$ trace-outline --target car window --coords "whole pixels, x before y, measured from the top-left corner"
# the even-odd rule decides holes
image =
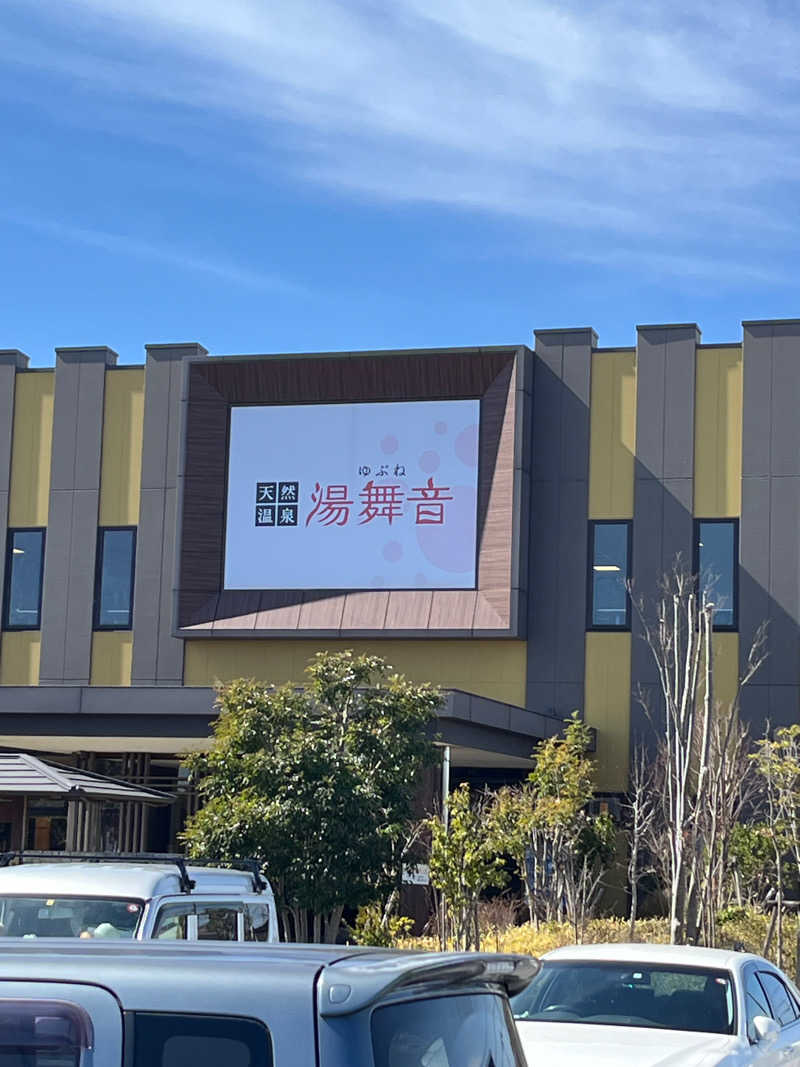
[[[481,995],[463,995],[415,1000],[378,1008],[373,1012],[371,1026],[375,1067],[521,1067],[525,1064],[506,999],[493,994]]]
[[[269,1032],[262,1022],[254,1019],[226,1016],[155,1013],[135,1013],[134,1018],[133,1067],[218,1067],[223,1064],[227,1067],[273,1067],[272,1045]]]
[[[753,1025],[754,1019],[759,1016],[773,1017],[767,998],[755,972],[749,972],[745,980],[745,999],[748,1037],[752,1039],[756,1037],[755,1030]]]
[[[98,897],[26,897],[6,896],[0,899],[0,935],[29,938],[64,937],[130,939],[134,937],[143,908],[141,901]]]
[[[774,973],[761,971],[758,976],[759,980],[767,995],[772,1010],[771,1015],[782,1026],[786,1026],[794,1022],[797,1018],[797,1013],[792,999],[783,981]]]
[[[715,969],[622,961],[545,960],[541,970],[524,992],[511,999],[515,1018],[556,1024],[575,1023],[592,1025],[658,1028],[728,1034],[735,1033],[735,1013],[732,978],[728,972]]]
[[[165,904],[159,911],[153,936],[157,939],[166,939],[185,940],[187,936],[187,917],[194,912],[194,905],[187,903]]]
[[[78,1067],[84,1050],[92,1045],[92,1027],[86,1013],[76,1005],[53,1001],[0,1000],[0,1063],[5,1067]]]
[[[213,940],[236,941],[238,927],[237,918],[241,908],[228,904],[223,905],[198,903],[196,907],[197,921],[197,936],[199,940]]]
[[[244,940],[249,941],[258,941],[265,942],[269,940],[269,926],[270,912],[267,903],[248,903],[245,907],[245,923]]]

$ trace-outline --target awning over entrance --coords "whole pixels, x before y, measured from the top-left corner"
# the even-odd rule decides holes
[[[84,770],[49,763],[26,753],[0,753],[0,795],[57,796],[69,800],[124,801],[152,804],[169,804],[173,799],[169,794],[145,787],[133,785]]]

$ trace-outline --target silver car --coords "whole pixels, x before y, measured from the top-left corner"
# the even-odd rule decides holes
[[[417,954],[331,946],[186,944],[107,941],[14,941],[0,941],[0,1063],[5,1067],[433,1067],[522,1067],[525,1063],[506,997],[523,989],[539,965],[529,957],[470,954]]]

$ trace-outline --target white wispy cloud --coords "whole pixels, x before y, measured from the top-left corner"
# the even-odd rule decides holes
[[[297,294],[303,292],[302,288],[279,277],[258,273],[223,260],[139,239],[133,236],[66,224],[59,221],[30,215],[0,211],[0,221],[63,241],[99,249],[117,255],[122,255],[160,263],[183,270],[209,275],[229,283],[259,290]]]
[[[123,101],[137,96],[237,124],[248,152],[265,169],[284,167],[292,176],[359,196],[487,212],[566,230],[573,242],[628,240],[639,234],[656,244],[662,264],[676,263],[710,242],[727,250],[747,247],[755,257],[795,247],[795,222],[787,210],[795,200],[800,169],[800,25],[791,6],[776,0],[730,0],[724,5],[696,5],[684,0],[397,0],[390,4],[367,0],[26,0],[37,11],[40,32],[3,49],[13,62],[48,68]],[[752,265],[752,276],[773,277],[772,270]]]

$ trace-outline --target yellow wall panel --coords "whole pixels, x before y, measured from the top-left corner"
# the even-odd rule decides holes
[[[417,682],[430,682],[445,688],[460,689],[519,706],[524,706],[526,667],[526,644],[522,641],[393,640],[381,641],[231,640],[203,639],[186,642],[184,681],[186,685],[208,685],[238,677],[252,677],[272,683],[301,682],[308,662],[317,651],[353,649],[357,653],[379,654],[397,670]]]
[[[54,388],[54,371],[17,372],[16,378],[8,522],[10,527],[27,527],[46,526],[48,522]]]
[[[92,643],[90,685],[107,686],[129,686],[131,681],[132,643],[132,631],[98,631],[93,634]]]
[[[729,707],[735,699],[738,686],[739,670],[739,634],[732,632],[718,632],[713,634],[712,640],[713,658],[712,656],[714,703]]]
[[[697,352],[696,373],[694,502],[694,515],[705,518],[737,517],[741,510],[742,423],[742,348],[738,347],[699,348]]]
[[[636,421],[636,385],[635,352],[630,350],[594,352],[592,356],[591,379],[589,513],[590,519],[627,519],[633,516],[635,435]]]
[[[39,631],[12,631],[3,633],[0,643],[0,685],[37,685],[39,678],[40,648],[41,642]]]
[[[597,789],[603,793],[627,790],[628,782],[631,690],[631,633],[587,632],[586,637],[585,721],[597,731],[596,772]]]
[[[138,524],[143,429],[144,393],[144,368],[111,369],[106,372],[105,389],[99,519],[100,526],[124,526]]]

